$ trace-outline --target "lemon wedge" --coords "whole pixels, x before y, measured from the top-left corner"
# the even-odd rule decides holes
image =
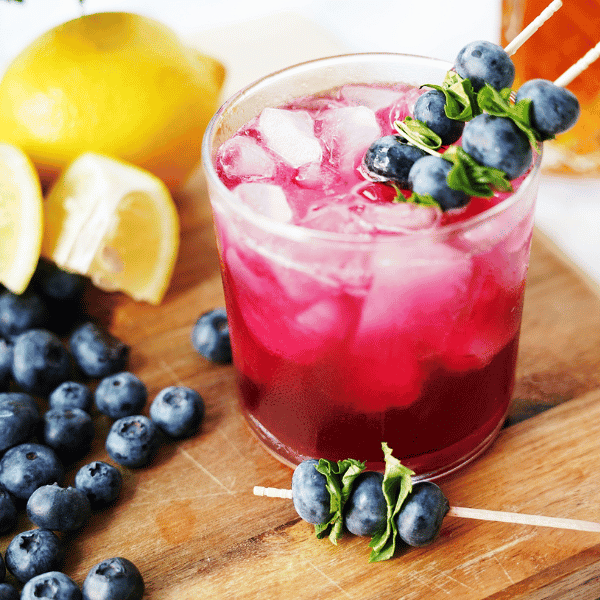
[[[177,211],[169,191],[161,180],[149,172],[131,164],[96,153],[85,153],[72,162],[52,187],[44,202],[44,215],[45,225],[41,254],[63,269],[88,276],[97,287],[109,291],[122,291],[134,299],[156,305],[160,303],[170,283],[179,247],[179,223]]]
[[[0,143],[0,282],[13,293],[20,294],[25,290],[35,270],[40,254],[43,227],[42,212],[42,195],[39,179],[31,161],[20,149],[12,145]]]

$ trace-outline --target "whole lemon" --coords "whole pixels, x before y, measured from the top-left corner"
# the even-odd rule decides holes
[[[20,147],[34,162],[43,183],[49,184],[63,168],[82,153],[91,151],[111,155],[139,166],[157,175],[172,191],[180,187],[199,160],[201,138],[207,124],[217,107],[225,70],[219,62],[183,44],[174,32],[159,22],[136,14],[111,12],[86,15],[59,25],[40,36],[12,61],[0,82],[0,140]]]

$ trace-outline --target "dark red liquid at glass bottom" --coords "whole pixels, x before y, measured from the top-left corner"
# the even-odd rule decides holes
[[[406,466],[423,475],[447,470],[450,464],[458,466],[479,453],[492,441],[503,422],[511,398],[518,343],[518,334],[483,368],[455,374],[441,369],[433,370],[424,385],[418,399],[408,406],[373,412],[360,411],[343,402],[344,394],[348,395],[347,371],[336,371],[337,356],[311,365],[299,365],[273,356],[274,385],[258,385],[242,372],[239,376],[242,408],[253,431],[266,447],[286,462],[294,465],[309,457],[337,460],[353,458],[366,462],[369,469],[383,469],[381,443],[385,440]],[[330,398],[342,398],[336,402]]]

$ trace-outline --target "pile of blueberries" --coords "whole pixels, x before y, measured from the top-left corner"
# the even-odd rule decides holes
[[[170,386],[160,391],[149,406],[149,418],[141,414],[148,399],[146,385],[127,369],[130,348],[87,317],[83,309],[85,278],[63,271],[42,259],[27,290],[18,296],[0,287],[0,535],[16,528],[19,510],[24,509],[28,518],[37,528],[19,533],[9,542],[4,559],[0,556],[0,582],[4,581],[7,569],[23,587],[20,593],[10,583],[0,583],[0,600],[45,598],[60,600],[137,600],[143,596],[144,584],[140,571],[126,558],[117,557],[102,561],[90,570],[81,589],[66,575],[59,571],[64,554],[64,536],[81,528],[93,511],[103,509],[113,503],[120,494],[123,479],[118,468],[106,462],[96,461],[84,465],[76,473],[73,486],[62,487],[66,469],[84,457],[90,450],[94,435],[92,408],[114,420],[105,441],[105,449],[113,462],[126,467],[142,467],[151,461],[163,441],[188,437],[197,432],[204,418],[204,401],[196,391],[182,386]],[[191,334],[194,347],[210,360],[223,363],[231,362],[227,321],[221,308],[200,317]]]
[[[449,118],[446,114],[446,98],[444,93],[436,88],[423,93],[414,106],[414,119],[423,123],[441,138],[442,147],[452,144],[462,136],[462,149],[480,165],[503,171],[509,180],[514,180],[528,169],[532,161],[532,151],[528,137],[510,118],[483,113],[466,122]],[[404,141],[398,135],[390,135],[376,140],[367,151],[364,160],[365,169],[376,179],[392,181],[402,188],[423,196],[431,195],[443,211],[465,206],[471,198],[463,191],[448,186],[447,177],[454,164],[440,156],[434,156],[419,148]],[[531,100],[529,118],[539,140],[547,140],[571,128],[579,117],[580,108],[577,98],[568,90],[543,79],[533,79],[523,84],[516,94],[515,101]],[[515,75],[515,65],[502,47],[487,41],[474,41],[467,45],[458,53],[453,69],[459,76],[470,81],[474,93],[488,84],[498,91],[512,87]]]
[[[399,538],[407,545],[417,547],[428,545],[437,538],[444,518],[449,509],[449,502],[440,488],[434,482],[424,481],[413,484],[411,492],[403,503],[395,518],[395,522]],[[386,528],[388,509],[383,490],[384,475],[380,472],[372,471],[364,471],[358,475],[343,508],[343,521],[345,529],[356,536],[373,537]],[[295,510],[303,520],[316,525],[327,523],[331,518],[331,499],[326,477],[316,469],[318,461],[314,459],[306,459],[295,468],[292,479],[292,497]]]

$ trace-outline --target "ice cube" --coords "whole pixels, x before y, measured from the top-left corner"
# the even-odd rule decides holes
[[[288,203],[284,192],[282,188],[272,184],[252,182],[239,184],[234,190],[234,193],[248,206],[256,212],[281,223],[290,222],[293,217],[293,213]]]
[[[355,213],[351,212],[347,206],[336,204],[324,205],[308,212],[306,216],[299,223],[301,226],[322,231],[336,232],[341,233],[370,233],[374,231],[374,227],[366,222],[362,222]]]
[[[392,330],[399,336],[405,336],[412,341],[410,345],[424,356],[443,353],[446,348],[446,339],[455,326],[463,310],[470,303],[469,290],[473,273],[473,265],[468,255],[445,244],[426,239],[415,240],[408,236],[393,243],[383,242],[377,246],[372,258],[373,281],[364,304],[360,323],[356,335],[356,346],[364,345],[364,340],[374,335],[384,340]]]
[[[349,106],[351,107],[336,108],[323,113],[320,118],[322,124],[321,137],[325,144],[331,151],[333,160],[341,172],[350,172],[357,168],[370,144],[381,136],[381,131],[374,112],[365,106]]]
[[[274,177],[276,172],[277,167],[275,159],[264,150],[254,138],[238,135],[226,141],[221,147],[219,151],[219,161],[225,175],[232,178],[249,179],[265,178],[266,179]]]
[[[381,232],[400,233],[408,233],[412,231],[430,229],[434,228],[439,224],[442,214],[439,207],[427,206],[420,206],[412,203],[403,202],[399,203],[377,203],[357,204],[354,208],[360,222],[373,229]]]
[[[307,189],[317,189],[325,192],[335,184],[339,178],[338,174],[334,168],[325,162],[321,163],[312,162],[300,167],[294,181],[301,187]]]
[[[382,335],[373,333],[360,338],[360,343],[354,345],[345,365],[346,373],[346,386],[345,401],[349,404],[354,404],[360,412],[381,412],[395,408],[408,406],[419,398],[427,372],[419,362],[417,353],[410,346],[411,339],[391,328]]]
[[[400,100],[402,94],[397,90],[383,88],[379,88],[363,85],[346,85],[341,88],[340,93],[340,97],[344,100],[353,104],[365,106],[376,112],[381,109],[392,105]]]
[[[314,122],[310,114],[305,111],[295,111],[273,108],[265,108],[259,117],[257,125],[258,130],[263,137],[267,146],[292,166],[296,168],[310,162],[320,162],[322,157],[322,147],[314,132]]]
[[[465,305],[457,325],[447,338],[445,352],[440,355],[439,360],[445,368],[458,372],[481,368],[488,364],[518,333],[520,325],[523,287],[512,289],[503,289],[500,281],[497,280],[497,271],[491,265],[481,266],[476,263],[475,272],[469,294],[471,301],[470,305]]]

